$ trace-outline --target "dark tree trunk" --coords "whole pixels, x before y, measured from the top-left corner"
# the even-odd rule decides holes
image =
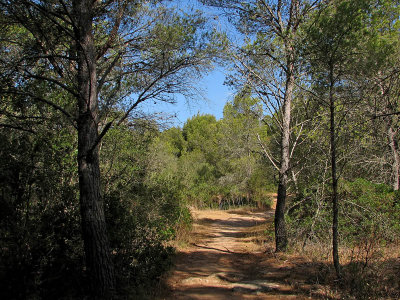
[[[290,157],[290,128],[291,108],[292,96],[294,85],[294,62],[292,49],[289,45],[288,50],[286,81],[284,100],[282,111],[282,121],[281,144],[281,152],[280,163],[279,178],[277,198],[277,202],[274,221],[275,225],[275,234],[276,252],[283,252],[287,250],[288,241],[285,220],[285,209],[287,192],[288,176]]]
[[[277,202],[275,213],[275,217],[274,221],[275,225],[275,234],[276,252],[283,252],[287,250],[287,245],[288,243],[286,227],[284,215],[285,211],[287,182],[287,174],[280,174],[279,177],[278,191]]]
[[[92,7],[94,0],[74,0],[74,13],[76,20],[76,27],[75,32],[78,43],[77,48],[78,68],[77,81],[79,94],[78,101],[79,114],[78,119],[78,166],[82,228],[86,262],[87,269],[90,277],[92,295],[96,298],[107,298],[111,296],[115,288],[115,277],[107,233],[103,203],[100,191],[100,177],[98,144],[98,109],[95,49],[92,28]]]
[[[340,278],[341,276],[341,271],[339,259],[338,248],[338,189],[337,169],[336,160],[336,138],[335,115],[335,101],[333,93],[334,83],[333,72],[333,68],[331,68],[330,79],[329,99],[330,107],[330,141],[331,163],[332,194],[333,216],[332,229],[333,261],[337,277]]]

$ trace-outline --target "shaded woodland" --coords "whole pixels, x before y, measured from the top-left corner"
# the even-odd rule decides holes
[[[388,286],[380,286],[379,272],[387,250],[399,252],[400,214],[400,155],[399,151],[400,77],[399,2],[386,0],[282,1],[246,1],[202,0],[204,11],[178,9],[173,1],[77,0],[0,0],[0,297],[5,299],[152,298],[161,277],[170,267],[174,249],[171,245],[192,227],[190,207],[224,209],[236,206],[267,208],[271,205],[273,194],[277,195],[274,231],[264,233],[274,238],[276,252],[297,251],[301,253],[322,245],[328,248],[339,286],[355,299],[399,297],[399,279],[387,278]],[[200,113],[187,120],[182,127],[170,127],[156,115],[144,114],[141,109],[146,103],[175,102],[177,93],[194,99],[197,95],[196,81],[219,64],[228,72],[226,82],[236,94],[225,106],[222,119]],[[237,30],[234,34],[217,29],[218,18],[208,19],[206,11],[212,7]],[[343,252],[351,263],[340,264]]]

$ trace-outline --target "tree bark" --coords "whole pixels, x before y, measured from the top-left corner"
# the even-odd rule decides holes
[[[329,92],[330,114],[330,141],[331,163],[332,194],[332,206],[333,204],[332,212],[333,216],[332,227],[332,231],[333,261],[337,277],[341,279],[341,270],[338,251],[338,191],[337,167],[336,162],[336,141],[335,106],[335,101],[333,93],[334,83],[333,72],[333,68],[331,68],[330,73],[330,87]]]
[[[277,202],[274,221],[275,227],[275,234],[276,252],[283,252],[287,250],[288,241],[285,220],[285,209],[287,193],[288,175],[290,160],[290,128],[291,108],[292,96],[294,85],[294,56],[291,45],[286,48],[288,52],[287,59],[287,63],[286,80],[284,100],[282,108],[282,121],[281,144],[281,152],[279,174],[279,178],[277,198]]]
[[[92,297],[98,298],[110,298],[115,290],[115,277],[107,233],[103,203],[100,191],[100,176],[98,142],[98,109],[96,63],[96,57],[92,25],[92,0],[75,0],[73,4],[76,21],[75,33],[77,37],[77,63],[78,67],[77,82],[79,94],[78,99],[78,166],[82,231],[87,269],[90,277]]]
[[[393,189],[397,191],[398,189],[399,191],[400,177],[400,164],[399,149],[398,144],[396,138],[396,133],[391,125],[392,121],[389,121],[387,133],[388,133],[388,138],[390,147],[392,152],[393,160],[392,170],[393,174]]]
[[[385,88],[383,80],[380,78],[378,78],[378,82],[380,89],[381,95],[386,103],[386,108],[384,112],[388,114],[387,119],[387,135],[390,148],[392,153],[393,161],[392,167],[393,183],[393,190],[399,190],[400,184],[400,163],[399,150],[398,143],[396,139],[396,132],[393,128],[393,115],[389,115],[393,112],[388,97],[389,97],[388,90],[389,89]],[[379,71],[379,75],[382,76],[382,75]]]

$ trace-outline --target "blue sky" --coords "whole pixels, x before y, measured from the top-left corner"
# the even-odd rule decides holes
[[[212,114],[218,119],[222,118],[223,114],[223,109],[227,101],[232,100],[234,91],[230,88],[223,84],[225,80],[224,68],[216,66],[214,70],[205,75],[195,86],[203,91],[203,96],[196,100],[190,100],[180,95],[176,95],[177,104],[160,103],[154,104],[145,103],[141,109],[146,113],[150,113],[158,112],[170,115],[177,115],[170,121],[170,125],[182,127],[187,119],[197,114]],[[175,6],[177,9],[190,10],[198,9],[203,11],[204,15],[210,20],[217,22],[212,26],[216,26],[221,30],[226,30],[229,26],[228,32],[232,33],[234,30],[220,13],[220,11],[203,5],[196,0],[175,0],[171,2],[171,6]]]
[[[176,95],[177,104],[160,103],[148,105],[149,103],[143,105],[142,109],[147,113],[157,112],[169,115],[177,115],[171,119],[171,125],[182,127],[186,120],[197,114],[212,114],[218,119],[222,118],[223,114],[223,109],[227,101],[232,100],[234,91],[230,88],[223,84],[225,80],[225,76],[224,71],[221,67],[217,67],[197,83],[196,84],[203,92],[203,97],[199,97],[199,99],[187,99],[181,95]]]
[[[192,100],[188,100],[179,95],[177,104],[170,106],[171,111],[176,112],[178,125],[184,123],[189,118],[199,113],[202,114],[213,114],[218,119],[222,118],[223,114],[223,109],[226,102],[232,99],[233,92],[230,88],[223,84],[225,80],[225,75],[220,67],[215,69],[198,83],[199,88],[203,89],[204,93],[205,99]]]

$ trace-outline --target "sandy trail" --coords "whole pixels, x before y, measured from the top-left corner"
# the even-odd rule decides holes
[[[192,245],[178,252],[175,261],[175,266],[167,280],[170,294],[161,299],[310,299],[310,286],[306,284],[304,274],[307,270],[302,262],[289,262],[277,257],[272,251],[268,251],[255,241],[257,231],[265,231],[265,223],[272,223],[274,210],[266,212],[255,212],[240,210],[206,210],[194,212],[195,223],[192,234],[195,241]]]

